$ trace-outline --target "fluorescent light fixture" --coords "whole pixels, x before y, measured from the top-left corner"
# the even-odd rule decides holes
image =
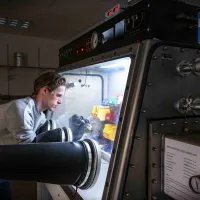
[[[0,25],[2,25],[6,24],[7,20],[4,18],[0,18]]]
[[[31,23],[30,21],[20,20],[14,20],[6,18],[0,17],[0,25],[8,27],[24,28],[29,28],[31,24]]]
[[[19,21],[17,20],[10,20],[8,23],[9,26],[16,27],[18,25]]]
[[[30,26],[30,22],[27,21],[21,24],[21,28],[29,28]]]

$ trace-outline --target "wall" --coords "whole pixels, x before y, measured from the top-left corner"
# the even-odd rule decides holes
[[[35,67],[58,67],[58,49],[67,43],[64,41],[60,41],[45,39],[30,37],[14,35],[4,34],[0,34],[0,65],[12,65],[14,64],[13,53],[16,52],[20,52],[27,53],[28,55],[28,66]]]
[[[49,71],[49,68],[52,68],[53,70],[58,67],[59,63],[58,56],[59,48],[66,44],[64,41],[59,41],[30,37],[19,36],[6,34],[0,34],[0,100],[2,95],[14,96],[25,95],[25,96],[31,94],[33,89],[33,82],[37,76],[44,72]],[[14,59],[13,52],[21,52],[27,54],[27,65],[25,68],[21,67],[17,67],[13,66],[14,64]],[[4,103],[1,99],[0,103]]]

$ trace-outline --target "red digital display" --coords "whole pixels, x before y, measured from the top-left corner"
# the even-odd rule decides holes
[[[110,16],[113,14],[112,10],[111,12],[110,10],[107,15]]]
[[[113,8],[113,12],[115,12],[119,11],[119,7],[117,6]]]

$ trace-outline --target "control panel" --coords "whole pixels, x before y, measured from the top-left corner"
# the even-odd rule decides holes
[[[166,1],[162,2],[158,0],[153,0],[149,1],[141,1],[136,4],[123,9],[125,11],[118,10],[122,7],[116,6],[118,14],[112,17],[100,25],[74,41],[59,49],[59,67],[90,57],[116,49],[142,40],[155,38],[158,40],[170,41],[174,42],[187,43],[198,45],[198,40],[196,27],[198,26],[198,21],[197,19],[198,11],[197,7],[183,3],[174,1]],[[164,55],[165,59],[171,59],[169,55]],[[114,7],[111,12],[114,12]]]
[[[64,59],[65,60],[75,57],[79,57],[80,55],[84,55],[93,51],[111,42],[120,40],[128,36],[130,36],[143,30],[144,30],[145,13],[145,9],[140,9],[140,10],[125,16],[125,17],[121,18],[121,16],[117,22],[108,26],[105,26],[109,28],[106,28],[102,27],[101,31],[100,29],[94,30],[88,33],[81,38],[75,41],[71,45],[67,45],[64,47],[60,49],[59,56],[61,64],[62,63]]]

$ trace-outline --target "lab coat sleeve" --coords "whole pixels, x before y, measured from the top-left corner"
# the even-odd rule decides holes
[[[35,139],[36,135],[35,131],[33,130],[34,128],[34,118],[33,114],[28,106],[18,105],[14,103],[6,112],[5,114],[6,124],[7,130],[12,134],[13,138],[16,142],[17,143],[30,143]]]

